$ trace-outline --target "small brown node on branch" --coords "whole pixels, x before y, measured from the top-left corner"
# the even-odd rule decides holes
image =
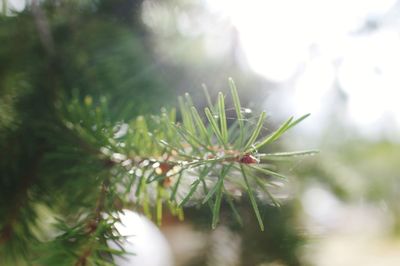
[[[253,155],[249,153],[247,153],[238,158],[240,163],[247,164],[254,164],[259,163],[259,159],[258,159]]]
[[[161,172],[162,175],[165,175],[172,167],[172,165],[170,163],[166,162],[161,162],[159,166],[159,168]]]

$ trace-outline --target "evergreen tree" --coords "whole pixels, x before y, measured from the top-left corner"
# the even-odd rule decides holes
[[[203,113],[195,107],[189,95],[179,98],[179,119],[174,109],[163,109],[159,115],[138,115],[142,113],[156,112],[163,102],[170,103],[166,85],[151,75],[153,69],[144,67],[153,61],[146,45],[146,33],[136,13],[130,11],[141,5],[141,1],[105,1],[45,1],[39,4],[35,1],[17,16],[1,16],[0,38],[2,45],[0,49],[0,188],[1,192],[0,211],[0,265],[24,265],[32,262],[36,265],[107,265],[113,262],[112,255],[124,254],[124,250],[112,250],[108,246],[109,241],[120,242],[121,237],[114,227],[119,213],[126,209],[133,209],[145,213],[160,225],[164,208],[181,219],[184,215],[184,207],[193,204],[205,204],[212,215],[210,223],[213,229],[219,224],[221,204],[226,204],[232,211],[232,215],[240,224],[242,219],[236,207],[242,191],[247,196],[261,231],[265,228],[258,206],[259,202],[278,203],[273,196],[273,179],[284,177],[273,169],[269,163],[271,159],[312,153],[313,151],[286,153],[258,153],[259,150],[275,141],[286,131],[307,117],[290,118],[271,134],[262,136],[266,115],[263,111],[253,123],[245,116],[234,82],[230,79],[231,97],[236,118],[232,124],[226,118],[225,96],[221,92],[214,103],[205,90],[208,106]],[[45,221],[50,217],[53,222],[50,228]],[[139,72],[132,78],[131,70]],[[124,24],[135,25],[133,30]]]

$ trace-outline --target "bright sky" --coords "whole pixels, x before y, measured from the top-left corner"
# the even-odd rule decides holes
[[[286,85],[287,89],[277,93],[286,99],[277,101],[284,104],[283,112],[302,114],[311,112],[315,120],[308,122],[309,127],[317,125],[326,118],[327,113],[333,110],[327,107],[335,104],[333,89],[336,83],[345,94],[348,102],[344,111],[347,121],[363,130],[367,130],[372,135],[387,129],[388,124],[394,122],[399,130],[400,120],[400,73],[400,21],[394,18],[399,15],[400,5],[396,5],[396,0],[337,0],[333,1],[309,0],[282,0],[278,1],[254,0],[208,0],[207,2],[211,10],[229,18],[238,31],[242,45],[249,63],[254,70],[268,79]],[[376,29],[368,31],[365,26],[368,21],[378,23]]]
[[[26,4],[26,0],[6,0],[7,2],[7,8],[12,10],[15,11],[22,11],[24,8]],[[0,3],[0,11],[2,8],[2,1],[4,0],[1,0]]]

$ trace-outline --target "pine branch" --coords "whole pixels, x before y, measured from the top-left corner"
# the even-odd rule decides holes
[[[112,123],[107,117],[106,103],[97,104],[90,96],[85,97],[83,103],[76,97],[71,100],[64,99],[65,104],[58,108],[59,118],[62,122],[58,129],[64,134],[55,132],[53,137],[59,135],[66,139],[58,140],[57,149],[47,154],[45,164],[56,168],[50,169],[49,173],[57,172],[53,182],[48,184],[49,189],[53,189],[55,200],[61,194],[67,196],[67,200],[60,200],[60,207],[70,210],[68,215],[63,212],[56,225],[58,236],[52,241],[41,247],[49,256],[36,260],[45,265],[85,265],[89,262],[96,261],[112,262],[112,255],[124,255],[124,250],[113,250],[108,248],[107,241],[119,242],[122,237],[113,225],[118,221],[118,213],[125,208],[132,208],[140,210],[161,225],[164,207],[169,209],[170,213],[182,220],[184,207],[196,204],[207,204],[212,214],[211,228],[216,227],[220,221],[221,204],[226,201],[239,223],[242,221],[235,207],[236,190],[247,194],[262,231],[264,228],[258,202],[268,198],[270,203],[278,207],[279,203],[265,185],[277,178],[285,178],[282,174],[269,168],[265,161],[280,157],[286,157],[311,154],[315,151],[306,151],[287,153],[258,153],[259,150],[279,139],[283,133],[304,119],[306,115],[296,120],[290,119],[267,137],[262,137],[266,115],[263,111],[257,119],[257,123],[253,125],[243,112],[234,83],[230,80],[231,92],[237,120],[233,125],[234,129],[229,129],[225,109],[225,97],[221,92],[214,106],[208,98],[209,104],[203,115],[199,112],[188,95],[179,99],[182,122],[175,121],[175,109],[168,112],[164,109],[159,116],[139,117],[132,121]],[[255,193],[258,186],[260,190],[265,196]],[[61,250],[65,261],[60,261]],[[270,177],[265,179],[259,175]]]
[[[105,201],[107,192],[109,185],[109,180],[107,176],[103,182],[102,181],[100,193],[98,199],[96,203],[96,207],[94,211],[94,216],[93,218],[89,218],[87,224],[87,236],[88,238],[92,238],[98,228],[99,224],[102,220],[102,215],[105,210]],[[83,266],[87,264],[87,258],[92,255],[93,250],[93,246],[89,245],[83,252],[76,261],[75,266]]]
[[[267,159],[273,155],[259,154],[257,150],[279,139],[283,133],[304,119],[307,115],[295,120],[291,118],[269,136],[259,139],[266,115],[262,112],[254,128],[248,135],[250,126],[244,118],[236,89],[232,80],[230,80],[231,92],[239,124],[239,142],[229,134],[225,112],[224,96],[220,93],[216,104],[217,108],[205,108],[205,114],[208,124],[204,122],[188,95],[179,98],[180,109],[183,120],[182,124],[178,123],[165,112],[158,117],[153,116],[149,120],[141,116],[129,124],[123,124],[128,127],[125,133],[116,139],[109,134],[108,138],[104,138],[105,142],[100,149],[104,155],[128,173],[134,173],[123,177],[121,181],[136,187],[135,204],[139,207],[143,207],[149,218],[153,216],[149,208],[152,205],[156,206],[157,220],[161,222],[160,211],[164,202],[174,201],[173,206],[182,207],[199,199],[203,204],[216,197],[217,203],[223,199],[223,186],[215,170],[228,164],[247,165],[254,171],[281,178],[282,175],[273,171],[255,166],[260,163],[260,158]],[[207,195],[202,195],[197,190],[204,177],[208,177],[207,181],[211,182],[212,188]],[[227,182],[236,183],[237,175],[243,172],[234,167],[226,173]],[[79,128],[80,134],[90,135],[92,130],[88,128]],[[220,210],[214,205],[213,217],[214,225]],[[68,108],[69,111],[78,110],[82,114],[82,108],[91,108],[89,106]],[[182,180],[187,180],[188,185],[182,185]],[[131,194],[127,193],[123,196],[128,199]],[[180,191],[188,191],[182,197]],[[77,121],[68,121],[73,125]],[[107,132],[116,131],[109,128]],[[90,123],[86,125],[94,127]],[[177,209],[171,210],[176,213]]]

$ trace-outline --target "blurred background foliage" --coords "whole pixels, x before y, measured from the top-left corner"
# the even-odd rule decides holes
[[[189,91],[198,107],[206,106],[201,86],[204,82],[209,88],[214,99],[218,90],[227,91],[227,77],[233,77],[238,87],[242,104],[254,110],[268,109],[270,116],[271,130],[276,121],[291,111],[304,111],[304,104],[299,110],[291,107],[292,102],[297,107],[298,93],[287,88],[295,86],[304,73],[301,69],[284,80],[255,71],[245,49],[245,35],[233,17],[221,16],[209,1],[169,0],[100,0],[12,1],[2,0],[2,13],[0,20],[0,136],[1,201],[0,220],[16,219],[11,209],[20,203],[19,188],[37,182],[50,182],[35,175],[37,166],[44,171],[49,168],[40,164],[46,151],[57,149],[58,142],[71,138],[54,129],[58,126],[57,108],[61,101],[77,96],[84,100],[89,94],[96,103],[108,101],[110,119],[115,122],[128,120],[140,114],[156,113],[163,107],[176,106],[175,97]],[[357,127],[357,122],[348,118],[349,98],[353,97],[340,81],[340,75],[335,72],[328,104],[330,109],[315,109],[317,118],[291,134],[278,144],[280,149],[317,148],[322,152],[318,156],[278,162],[289,177],[280,209],[266,205],[262,206],[262,214],[266,224],[266,232],[260,232],[249,206],[243,203],[240,207],[245,222],[243,228],[234,224],[229,215],[222,219],[224,225],[213,232],[209,231],[209,213],[203,208],[188,208],[185,223],[181,224],[173,219],[164,225],[163,230],[174,248],[174,241],[195,241],[195,235],[170,236],[181,232],[176,228],[189,226],[191,232],[202,232],[202,243],[188,259],[185,249],[173,248],[177,265],[351,265],[365,265],[364,252],[372,249],[372,257],[391,257],[395,264],[385,264],[378,260],[379,265],[398,265],[400,254],[380,251],[379,246],[400,247],[397,238],[400,231],[400,209],[398,202],[400,183],[398,162],[400,158],[397,117],[385,121],[379,125],[371,122],[372,127]],[[373,17],[375,24],[366,24],[372,17],[365,17],[361,29],[374,31],[374,25],[386,25],[400,5],[396,2],[382,15]],[[359,239],[367,236],[378,246],[350,248]],[[221,242],[226,249],[219,249],[206,243],[218,243],[214,237],[226,239],[231,245]],[[16,177],[32,174],[28,181],[10,182]],[[25,217],[36,220],[36,213],[31,213],[27,205]],[[319,95],[312,90],[303,97],[310,99]],[[26,228],[21,228],[21,236],[30,234]],[[343,257],[342,261],[330,260],[336,256]],[[328,63],[337,68],[337,59]],[[337,246],[350,247],[348,253]],[[375,135],[376,127],[382,128],[379,135]],[[397,24],[392,22],[391,27],[399,31]],[[269,57],[260,55],[260,59],[268,61]],[[258,29],[258,35],[269,34]],[[291,48],[284,44],[282,50]],[[316,98],[320,103],[326,98]],[[375,102],[368,102],[372,109]],[[287,50],[287,58],[293,55]],[[244,18],[251,22],[252,16]],[[44,192],[43,201],[47,200]]]

